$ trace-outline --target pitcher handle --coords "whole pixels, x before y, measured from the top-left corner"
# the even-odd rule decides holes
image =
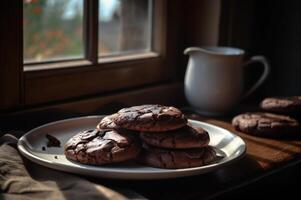
[[[264,68],[262,75],[260,77],[249,90],[245,92],[245,93],[242,97],[242,99],[244,99],[254,92],[266,79],[268,76],[270,72],[270,66],[267,60],[264,56],[254,56],[243,65],[245,66],[249,66],[250,64],[258,62],[261,63]]]

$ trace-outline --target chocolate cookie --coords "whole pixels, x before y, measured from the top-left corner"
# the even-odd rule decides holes
[[[246,113],[237,116],[233,118],[232,123],[232,124],[236,129],[246,133],[257,135],[268,136],[269,136],[292,133],[296,131],[299,127],[299,125],[298,121],[288,116],[281,115],[268,113]]]
[[[178,150],[164,149],[154,148],[156,147],[145,146],[146,149],[144,153],[141,157],[142,162],[148,165],[153,167],[164,168],[174,169],[181,168],[185,168],[196,167],[206,165],[212,163],[218,159],[215,150],[209,146],[197,149],[184,149]]]
[[[136,140],[133,136],[127,133],[119,133],[115,130],[107,129],[97,129],[91,130],[84,131],[76,135],[69,139],[65,146],[65,154],[67,158],[84,164],[100,165],[119,162],[129,160],[135,158],[138,154],[140,152],[141,146]]]
[[[176,130],[165,132],[143,132],[140,134],[140,138],[146,143],[153,146],[164,148],[178,149],[193,148],[200,148],[208,145],[209,143],[209,136],[208,132],[201,128],[194,128],[188,125],[184,127]]]
[[[114,123],[118,126],[127,129],[139,131],[159,132],[172,130],[180,128],[186,125],[187,120],[179,109],[173,107],[169,107],[160,105],[144,105],[140,106],[136,106],[122,109],[116,113],[119,115],[113,119]]]
[[[285,97],[271,98],[267,98],[263,100],[260,104],[260,107],[265,110],[273,112],[284,113],[288,113],[286,114],[301,112],[301,96],[295,96],[291,97]]]
[[[114,123],[113,119],[118,116],[117,114],[113,114],[108,116],[107,116],[102,119],[97,126],[97,129],[118,129],[119,127]]]

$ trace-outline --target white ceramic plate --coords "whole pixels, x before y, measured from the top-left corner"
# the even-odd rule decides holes
[[[100,177],[119,179],[160,179],[180,177],[195,175],[209,172],[222,167],[232,161],[236,160],[244,155],[246,150],[246,146],[244,142],[241,138],[222,128],[203,122],[192,120],[188,121],[195,126],[200,126],[209,132],[210,138],[210,145],[216,148],[217,152],[224,157],[213,164],[200,167],[180,169],[166,169],[154,168],[135,163],[118,164],[103,166],[93,166],[76,163],[65,158],[63,146],[68,139],[79,132],[88,129],[93,129],[104,116],[86,116],[88,117],[73,118],[59,121],[43,125],[30,131],[20,138],[18,144],[18,149],[25,157],[34,162],[50,168],[78,174]],[[51,134],[60,140],[62,144],[60,148],[57,147],[47,148],[43,152],[42,147],[47,145],[46,134]]]

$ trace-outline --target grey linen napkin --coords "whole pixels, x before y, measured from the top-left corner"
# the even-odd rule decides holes
[[[71,174],[49,169],[30,162],[25,159],[23,160],[15,147],[14,147],[17,139],[10,135],[5,135],[0,138],[0,199],[9,200],[41,200],[39,199],[48,200],[97,200],[124,200],[129,199],[123,195],[104,186],[96,184]],[[145,199],[137,194],[137,196],[133,195],[130,199]]]

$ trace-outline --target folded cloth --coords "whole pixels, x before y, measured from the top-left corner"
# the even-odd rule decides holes
[[[23,161],[16,148],[12,143],[16,142],[13,136],[5,135],[0,138],[0,199],[9,200],[36,200],[40,199],[47,200],[88,200],[92,199],[103,200],[124,200],[128,198],[123,195],[104,186],[96,184],[71,174],[49,169],[30,162],[25,159]],[[131,199],[145,199],[138,195],[136,196],[132,194]]]

